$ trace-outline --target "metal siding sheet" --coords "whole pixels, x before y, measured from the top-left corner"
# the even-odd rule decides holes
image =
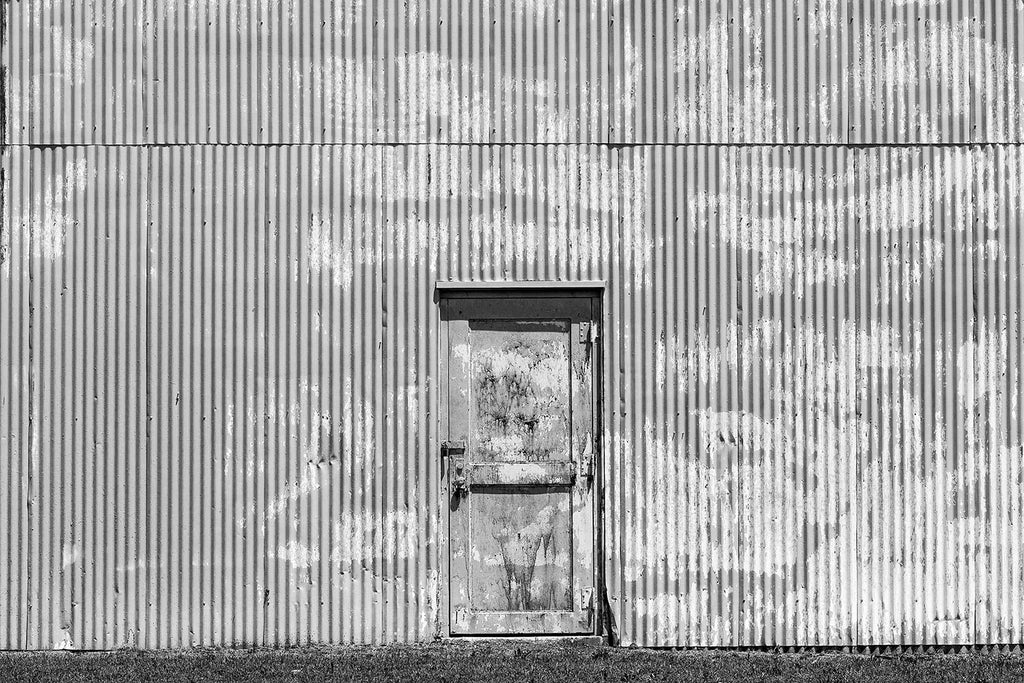
[[[1019,34],[1024,22],[1024,8],[1014,2],[913,3],[875,0],[868,2],[800,2],[786,4],[784,9],[760,3],[612,3],[618,53],[610,58],[613,74],[611,142],[684,143],[954,143],[1021,142],[1024,130],[1016,102],[1024,82]]]
[[[1020,280],[1020,159],[1016,148],[661,147],[424,145],[403,147],[127,148],[10,149],[5,275],[13,283],[4,310],[32,356],[23,374],[29,392],[8,391],[5,434],[25,445],[19,476],[33,505],[7,513],[25,530],[23,571],[8,574],[14,597],[25,591],[6,628],[8,647],[178,647],[197,644],[411,641],[433,638],[441,607],[437,486],[434,281],[606,280],[604,524],[608,599],[620,642],[648,645],[795,646],[1020,642],[1021,563]],[[18,365],[6,365],[5,386],[17,386]]]
[[[1021,152],[1016,146],[974,150],[974,194],[978,198],[973,250],[976,331],[966,347],[960,346],[957,357],[962,408],[971,410],[967,420],[968,448],[977,449],[978,569],[978,584],[975,635],[977,642],[1015,643],[1022,640],[1020,587],[1023,576],[1020,565],[1024,549],[1020,541],[1022,524],[1021,508],[1024,478],[1019,470],[1024,456],[1024,431],[1020,412],[1024,390],[1021,379],[1023,334],[1020,305],[1022,263],[1020,242]]]
[[[5,61],[7,68],[7,139],[15,144],[47,142],[53,144],[120,142],[140,142],[146,139],[139,111],[146,104],[143,33],[135,29],[143,20],[134,4],[108,0],[97,0],[79,5],[67,2],[35,2],[11,3],[3,9],[7,17]]]
[[[45,150],[14,147],[10,152],[8,204],[12,261],[4,263],[4,320],[11,323],[10,343],[28,363],[4,362],[4,443],[11,439],[9,504],[3,509],[14,530],[7,542],[25,544],[27,560],[13,547],[5,554],[11,609],[0,640],[6,647],[97,649],[381,641],[381,426],[380,200],[380,151],[374,148],[178,148],[80,147]]]
[[[740,149],[722,154],[719,186],[707,200],[709,210],[725,211],[727,225],[735,226],[732,241],[738,263],[739,310],[731,337],[730,373],[739,375],[737,410],[701,408],[701,444],[736,448],[740,460],[739,565],[737,575],[742,629],[732,645],[849,645],[854,618],[851,566],[855,529],[851,519],[853,462],[847,410],[850,404],[849,355],[835,347],[843,325],[836,325],[837,310],[829,310],[849,266],[843,244],[851,224],[836,186],[852,173],[852,155],[842,148],[806,148]]]
[[[229,0],[136,6],[112,0],[99,0],[80,7],[65,3],[10,3],[8,14],[9,140],[19,144],[493,142],[544,143],[920,143],[1017,142],[1024,140],[1024,120],[1015,106],[1024,87],[1024,57],[1018,35],[1024,25],[1024,9],[1017,2],[799,2],[780,7],[764,3],[576,1],[475,3],[459,0],[318,2]]]
[[[1019,213],[1018,153],[1002,148],[654,148],[417,146],[404,148],[12,149],[11,221],[30,242],[31,350],[31,491],[29,647],[175,646],[237,642],[283,643],[427,639],[436,627],[434,402],[436,312],[427,293],[433,280],[608,279],[606,486],[609,595],[623,642],[658,645],[810,645],[1019,641],[1019,604],[994,590],[1020,591],[1020,472],[1020,398],[1019,241],[1010,229]]]
[[[875,0],[868,2],[799,2],[786,4],[693,2],[611,3],[617,53],[609,58],[613,75],[610,103],[612,114],[609,141],[628,143],[926,143],[1021,142],[1024,129],[1017,102],[1024,82],[1019,34],[1024,22],[1024,8],[1014,2],[911,3]]]
[[[472,3],[454,0],[363,2],[298,2],[294,0],[176,2],[142,5],[103,0],[78,8],[66,3],[13,3],[9,6],[10,140],[17,144],[350,143],[445,141],[470,142],[537,142],[604,141],[607,137],[608,56],[613,45],[605,18],[607,0],[584,0],[580,3]]]
[[[384,69],[374,50],[378,17],[376,3],[218,0],[142,4],[105,0],[77,4],[66,1],[12,3],[4,9],[9,18],[9,140],[18,143],[81,144],[331,142],[372,142],[384,139],[374,113],[384,79]]]
[[[884,142],[915,143],[1021,142],[1024,130],[1016,102],[1024,82],[1018,34],[1024,26],[1024,10],[1019,3],[1001,1],[933,3],[898,3],[884,0],[852,4],[851,60],[845,101],[851,105],[849,141],[856,143]]]
[[[654,148],[651,230],[660,246],[652,266],[657,289],[637,287],[616,320],[622,338],[611,342],[607,400],[613,402],[607,476],[608,590],[623,644],[794,646],[1019,642],[1020,608],[1011,599],[1020,581],[1021,541],[1008,530],[1019,525],[1020,475],[1011,469],[1021,456],[1020,402],[1019,249],[1013,218],[1019,207],[1018,153],[1014,148],[666,148]],[[661,403],[680,406],[667,414]]]
[[[30,563],[26,549],[29,536],[28,516],[30,455],[31,449],[29,382],[29,286],[27,265],[32,244],[11,208],[16,201],[11,173],[15,170],[9,150],[4,150],[0,204],[0,326],[4,331],[0,339],[0,465],[0,485],[5,494],[0,510],[0,523],[6,531],[0,540],[0,608],[4,616],[0,626],[0,647],[7,649],[24,649],[29,592],[27,582]]]

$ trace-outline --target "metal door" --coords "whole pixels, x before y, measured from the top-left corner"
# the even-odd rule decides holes
[[[595,384],[597,300],[591,296],[475,296],[443,298],[441,455],[448,515],[448,624],[452,635],[587,634],[594,633],[595,573],[595,457],[597,449]]]

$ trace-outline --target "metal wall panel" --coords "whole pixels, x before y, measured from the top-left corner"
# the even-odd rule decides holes
[[[606,17],[608,0],[581,0],[569,3],[444,0],[331,1],[265,0],[212,0],[148,3],[107,0],[79,4],[65,1],[9,3],[10,39],[4,55],[10,71],[9,139],[16,143],[289,143],[415,141],[601,141],[607,138],[608,59],[613,53]]]
[[[14,143],[89,143],[142,142],[150,139],[144,126],[143,108],[149,106],[147,84],[152,77],[146,63],[144,20],[139,11],[140,3],[127,3],[122,0],[98,0],[87,2],[63,0],[5,3],[5,39],[3,58],[7,73],[5,82],[7,141]]]
[[[486,142],[673,143],[943,143],[1024,142],[1024,123],[1017,105],[1024,90],[1024,7],[1012,1],[801,0],[793,3],[590,0],[535,1],[395,0],[384,1],[210,0],[146,3],[43,0],[7,3],[8,39],[3,55],[9,71],[8,140],[33,144]]]
[[[438,483],[435,281],[607,280],[605,351],[604,550],[610,613],[620,642],[650,645],[845,645],[1021,642],[1022,555],[1020,239],[1020,154],[1016,148],[665,147],[420,145],[405,147],[12,148],[9,198],[10,288],[5,313],[28,346],[28,407],[6,410],[6,435],[27,444],[8,477],[27,477],[30,506],[7,513],[25,531],[27,594],[8,624],[27,620],[24,643],[9,629],[4,642],[31,647],[175,647],[193,644],[413,641],[434,637],[442,602]]]
[[[1022,580],[1020,518],[1022,431],[1014,406],[1020,404],[1019,161],[1017,148],[882,148],[859,150],[800,148],[679,148],[654,156],[653,178],[682,178],[683,187],[663,194],[655,186],[652,228],[681,221],[675,232],[665,231],[664,271],[679,274],[668,254],[689,254],[688,278],[671,278],[650,294],[655,314],[638,340],[621,324],[629,365],[613,368],[627,385],[664,377],[668,401],[681,407],[660,417],[657,385],[626,391],[626,404],[650,420],[647,432],[611,417],[613,438],[633,447],[621,459],[624,476],[608,475],[630,492],[620,513],[610,493],[608,525],[622,528],[610,535],[609,592],[620,594],[623,641],[657,645],[827,645],[1020,643],[1021,608],[1012,599]],[[658,330],[659,298],[683,297],[697,306]],[[674,413],[692,420],[672,433]]]
[[[5,553],[12,606],[0,643],[35,648],[183,647],[197,645],[377,641],[381,638],[381,391],[380,154],[375,148],[172,148],[82,147],[45,150],[16,147],[10,152],[9,234],[16,240],[12,268],[4,270],[4,315],[16,332],[3,343],[28,347],[28,365],[4,363],[4,427],[13,440],[4,479],[28,476],[30,504],[12,512],[20,489],[3,509],[16,530],[4,543],[23,542],[29,560]],[[29,392],[11,391],[27,374]],[[7,295],[27,291],[29,306]]]
[[[855,524],[849,513],[855,482],[849,430],[832,417],[842,405],[847,387],[821,386],[828,367],[835,373],[855,361],[851,357],[826,359],[827,341],[837,336],[836,310],[825,316],[827,283],[835,286],[851,265],[835,252],[850,223],[837,207],[841,198],[835,180],[852,174],[854,154],[841,148],[777,148],[649,147],[651,205],[645,218],[656,244],[647,279],[612,292],[621,302],[621,318],[609,327],[605,342],[611,360],[606,382],[610,447],[606,464],[609,596],[622,643],[668,646],[848,645],[854,641],[856,571]],[[817,317],[798,303],[812,297],[819,302]]]
[[[1021,3],[999,0],[932,2],[922,3],[875,0],[851,3],[850,66],[847,87],[840,92],[849,109],[849,141],[912,143],[1021,142],[1024,137],[1024,123],[1018,107],[1024,85],[1024,53],[1018,33],[1024,29],[1024,8]]]
[[[0,538],[0,614],[0,647],[8,649],[23,648],[28,599],[29,556],[26,547],[28,537],[29,467],[32,456],[32,440],[29,417],[30,302],[28,281],[20,275],[26,271],[32,243],[22,232],[11,230],[10,209],[12,202],[9,152],[4,151],[0,183],[3,191],[0,197],[0,457],[0,489],[5,493],[0,508],[0,525],[6,531]]]
[[[610,142],[771,143],[939,143],[1023,141],[1024,125],[1018,106],[1024,84],[1024,55],[1018,35],[1024,27],[1024,6],[1003,0],[932,2],[802,0],[790,3],[658,2],[613,3],[618,53],[614,59]]]
[[[282,0],[197,0],[144,3],[121,0],[44,0],[5,4],[9,29],[4,57],[9,69],[9,140],[17,143],[84,144],[308,142],[370,142],[384,139],[375,103],[384,84],[384,68],[373,52],[378,14],[376,3]]]

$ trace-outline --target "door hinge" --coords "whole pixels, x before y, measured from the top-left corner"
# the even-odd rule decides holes
[[[580,322],[580,342],[586,344],[592,344],[597,341],[598,333],[598,328],[597,323],[589,321]]]

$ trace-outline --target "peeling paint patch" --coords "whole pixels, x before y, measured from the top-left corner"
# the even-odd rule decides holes
[[[731,141],[733,125],[743,131],[748,140],[768,142],[785,139],[776,111],[777,104],[767,85],[773,81],[766,70],[765,42],[760,22],[756,21],[749,7],[745,7],[739,26],[739,37],[747,54],[742,72],[736,74],[731,72],[731,54],[738,52],[740,47],[733,38],[734,28],[725,14],[715,13],[707,22],[706,28],[688,38],[677,47],[672,65],[679,81],[692,86],[678,89],[673,114],[683,139]],[[697,26],[701,24],[692,14],[698,10],[696,5],[686,5],[684,25]]]
[[[84,38],[76,39],[65,36],[62,26],[52,26],[50,28],[55,68],[55,75],[61,77],[72,84],[80,86],[85,84],[87,79],[87,68],[90,68],[95,54],[95,46],[93,42]]]
[[[284,512],[290,504],[311,493],[319,490],[323,486],[320,470],[314,465],[310,464],[305,467],[299,481],[291,484],[286,484],[267,506],[264,518],[267,522],[272,521]]]
[[[56,635],[54,636],[52,649],[56,651],[68,651],[76,649],[73,639],[69,630],[65,629],[59,629]]]
[[[328,273],[334,286],[347,289],[352,286],[355,268],[362,265],[372,258],[373,246],[368,247],[356,241],[359,232],[354,227],[364,221],[366,217],[347,213],[341,221],[315,214],[311,218],[308,232],[309,278],[322,273]]]
[[[66,162],[63,173],[55,173],[45,180],[43,188],[32,197],[30,210],[16,219],[22,224],[23,238],[30,244],[33,257],[53,261],[59,260],[63,256],[67,232],[80,224],[77,217],[67,212],[67,206],[76,194],[84,193],[88,187],[90,176],[86,160],[81,158]]]
[[[513,5],[518,11],[538,20],[546,20],[549,13],[553,14],[558,5],[558,0],[513,0]]]
[[[859,57],[843,82],[844,100],[864,102],[869,116],[877,116],[883,128],[879,131],[867,130],[871,134],[885,134],[930,141],[950,140],[960,131],[971,127],[971,109],[983,100],[988,114],[985,118],[986,140],[993,142],[1011,140],[1014,115],[1002,115],[1012,106],[1007,88],[995,88],[999,79],[988,77],[973,83],[972,65],[988,74],[1015,74],[1021,69],[1014,55],[976,29],[976,14],[968,12],[961,18],[920,20],[911,28],[903,20],[865,22],[855,37],[853,49]],[[894,0],[895,7],[924,7],[945,4],[945,0]],[[938,93],[943,106],[936,106],[934,98],[922,103],[917,93],[929,90]]]
[[[11,231],[4,218],[0,217],[0,274],[6,279],[11,278]],[[4,188],[2,191],[8,191]]]
[[[314,107],[323,110],[324,116],[335,122],[337,133],[345,140],[374,140],[377,124],[373,117],[373,108],[370,104],[379,92],[378,82],[372,62],[333,55],[328,55],[314,63],[295,60],[292,65],[292,76],[297,85],[297,91],[309,91]],[[340,32],[340,37],[344,38],[348,34],[346,30]],[[300,120],[296,118],[295,125],[299,125]],[[298,137],[298,131],[292,132]]]
[[[334,522],[332,530],[330,560],[341,572],[352,571],[355,565],[360,565],[374,557],[373,544],[378,537],[377,526],[371,511],[354,514],[346,510],[341,513],[340,520]]]
[[[288,563],[295,569],[310,569],[312,566],[320,561],[320,548],[314,545],[308,546],[294,540],[290,540],[286,545],[279,545],[273,556]]]
[[[423,531],[423,519],[417,510],[390,510],[381,515],[375,514],[371,502],[366,510],[352,512],[343,510],[332,528],[330,561],[340,572],[352,572],[358,567],[366,569],[368,563],[373,563],[383,555],[390,560],[403,560],[418,557]],[[415,499],[414,493],[409,497]]]
[[[273,468],[268,468],[265,459],[268,453],[275,457],[275,444],[282,443],[268,434],[268,429],[280,433],[295,461],[290,466],[300,465],[298,478],[280,485],[255,520],[265,532],[267,524],[285,515],[296,503],[337,482],[339,477],[350,477],[362,470],[375,451],[375,418],[370,405],[354,392],[351,377],[334,389],[338,396],[325,397],[332,400],[322,400],[320,385],[304,380],[299,383],[293,401],[288,401],[283,393],[268,386],[265,393],[257,392],[248,398],[245,429],[249,442],[243,445],[247,454],[244,464],[244,475],[258,486],[269,477],[275,477]],[[257,512],[254,504],[235,519],[236,525],[240,530],[253,523]],[[225,473],[233,472],[234,466],[225,451],[223,466]],[[340,412],[329,411],[335,397],[340,399]],[[235,407],[229,404],[227,414],[233,414]]]
[[[62,548],[62,568],[66,569],[79,562],[82,558],[82,552],[80,544],[65,543]]]
[[[159,568],[165,565],[161,564],[157,565],[140,558],[126,563],[119,564],[115,567],[115,571],[120,574],[131,573],[142,571],[152,568]]]
[[[964,408],[972,409],[978,401],[989,395],[1001,398],[1006,386],[1008,339],[1005,331],[988,324],[982,323],[977,326],[977,333],[974,340],[964,342],[959,346],[956,357],[957,371],[957,390],[960,403]]]
[[[454,58],[438,51],[426,50],[392,56],[386,61],[399,89],[408,96],[395,98],[395,105],[385,125],[396,139],[426,141],[459,140],[463,142],[488,142],[496,128],[521,118],[517,103],[525,98],[530,103],[536,141],[545,143],[570,142],[574,131],[583,124],[564,104],[565,95],[558,90],[558,83],[547,78],[525,77],[506,73],[488,74],[479,63],[469,59]],[[525,16],[522,12],[549,14],[548,0],[516,0],[517,16]],[[587,79],[578,83],[580,101],[599,104],[601,99],[593,97],[593,87]]]

